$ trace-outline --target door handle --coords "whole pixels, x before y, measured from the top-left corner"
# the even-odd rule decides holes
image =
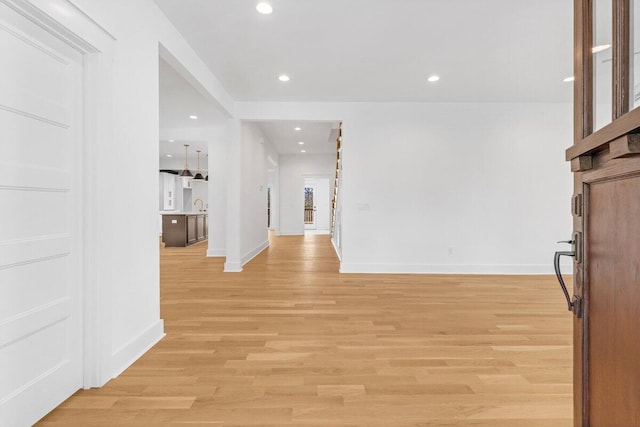
[[[565,283],[562,276],[560,264],[560,260],[562,256],[565,256],[573,258],[575,257],[575,251],[559,251],[555,252],[554,259],[554,267],[555,273],[560,285],[564,295],[566,299],[568,310],[573,312],[576,317],[581,318],[582,316],[582,299],[578,296],[574,295],[572,300],[570,296]],[[565,241],[561,243],[575,243],[572,241]]]

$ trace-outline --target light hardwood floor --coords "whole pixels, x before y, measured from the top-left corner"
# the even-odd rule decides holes
[[[80,391],[39,423],[43,426],[360,426],[418,426],[567,427],[572,426],[571,319],[553,276],[341,275],[328,235],[297,237],[272,237],[270,248],[244,267],[244,273],[222,273],[222,260],[203,257],[207,244],[184,248],[161,248],[161,314],[165,321],[167,336],[129,369],[101,389]]]

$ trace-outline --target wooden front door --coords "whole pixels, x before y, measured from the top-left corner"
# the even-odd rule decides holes
[[[586,350],[588,373],[589,420],[591,426],[640,426],[640,340],[638,334],[638,323],[640,316],[640,175],[606,180],[586,184],[587,206],[586,228],[588,261],[587,268],[588,285],[586,289],[588,297],[588,337]]]
[[[640,426],[640,264],[640,109],[636,108],[640,100],[640,57],[634,44],[633,27],[640,35],[640,0],[575,0],[575,142],[566,152],[575,176],[572,209],[574,220],[574,288],[571,297],[574,302],[574,425],[583,427],[622,426],[627,427]]]

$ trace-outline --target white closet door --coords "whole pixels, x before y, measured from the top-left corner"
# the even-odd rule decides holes
[[[82,217],[81,213],[82,95],[82,56],[57,38],[0,2],[0,379],[0,426],[23,426],[32,424],[58,405],[82,386],[83,369],[82,334]]]

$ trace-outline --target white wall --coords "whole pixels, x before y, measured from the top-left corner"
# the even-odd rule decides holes
[[[551,273],[556,241],[570,236],[572,227],[569,205],[572,189],[572,179],[568,163],[564,161],[564,151],[572,142],[572,106],[568,104],[537,104],[489,103],[479,104],[369,103],[237,103],[236,112],[239,117],[249,120],[343,120],[342,229],[342,272]],[[281,200],[281,233],[286,234],[302,234],[295,224],[300,222],[295,213],[302,202]],[[281,171],[281,187],[290,182]],[[281,168],[285,168],[289,161],[282,155]]]
[[[242,226],[241,235],[241,249],[242,263],[244,264],[268,246],[267,207],[268,168],[269,168],[268,156],[277,157],[276,152],[255,123],[242,123],[241,158],[241,222]]]
[[[280,210],[278,235],[304,235],[304,184],[305,176],[333,176],[336,158],[335,154],[293,154],[293,155],[280,155]]]
[[[570,105],[518,104],[425,104],[397,106],[378,106],[363,111],[344,125],[343,261],[341,271],[350,272],[549,273],[552,268],[552,256],[557,247],[556,241],[570,236],[572,227],[569,205],[572,188],[572,180],[568,165],[564,160],[564,150],[572,141],[571,110]]]
[[[268,184],[271,189],[271,218],[270,229],[275,231],[279,229],[279,211],[278,207],[279,203],[279,168],[268,169]]]
[[[158,180],[159,100],[158,77],[159,43],[163,45],[201,81],[203,86],[224,105],[231,108],[233,103],[218,81],[151,0],[116,0],[107,2],[99,0],[77,0],[73,3],[113,37],[113,59],[108,65],[111,75],[107,83],[113,83],[113,91],[107,86],[102,86],[111,109],[102,122],[110,125],[101,131],[110,135],[107,147],[92,147],[92,151],[101,154],[92,173],[96,176],[92,198],[99,216],[88,220],[95,223],[98,245],[89,249],[96,264],[95,275],[100,297],[97,303],[100,311],[109,312],[101,317],[101,328],[108,333],[98,338],[106,354],[101,355],[100,383],[120,372],[163,336],[163,325],[160,318],[157,220],[158,210]],[[73,29],[79,37],[90,37],[90,30]]]
[[[208,169],[209,173],[208,196],[209,203],[208,212],[209,227],[208,256],[226,256],[226,251],[227,207],[227,170],[229,158],[228,141],[225,130],[226,129],[222,128],[216,131],[209,143]]]

